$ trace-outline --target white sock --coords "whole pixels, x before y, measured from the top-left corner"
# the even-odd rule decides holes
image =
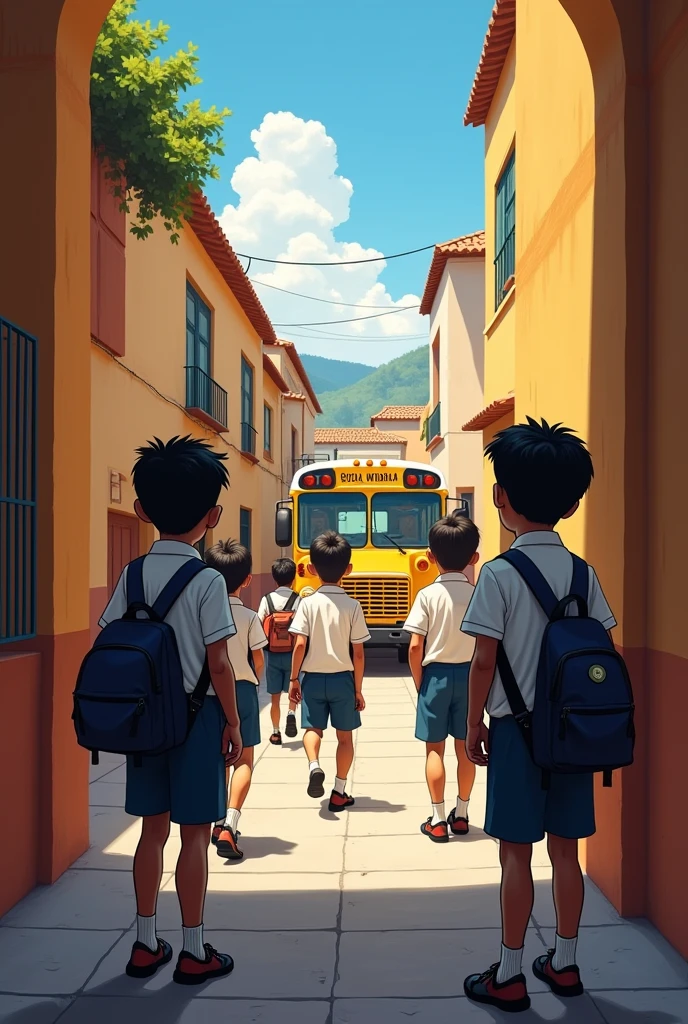
[[[152,952],[156,952],[158,947],[158,940],[156,934],[156,915],[145,917],[137,914],[137,941],[143,944]]]
[[[309,772],[311,773],[317,769],[321,770],[319,760],[309,761]]]
[[[273,727],[273,735],[275,735],[279,734],[280,730],[279,731],[279,726],[275,727]]]
[[[433,826],[441,822],[446,822],[445,806],[444,802],[432,804],[433,813],[431,823]]]
[[[192,928],[183,927],[183,950],[191,954],[199,960],[206,960],[206,953],[203,943],[203,924]]]
[[[555,971],[560,971],[576,964],[576,955],[577,937],[569,939],[564,938],[557,934],[555,936],[555,952],[552,961],[552,966]]]
[[[509,948],[502,944],[501,949],[501,958],[495,981],[500,985],[512,979],[521,973],[522,967],[523,947],[516,949]]]
[[[459,818],[463,818],[467,820],[468,816],[468,806],[469,802],[468,800],[464,801],[459,797],[457,797],[457,802],[455,812],[455,817]]]
[[[288,716],[295,716],[295,710],[290,710],[292,709],[288,710]]]
[[[228,826],[232,831],[236,832],[241,812],[240,810],[234,808],[228,807],[226,817],[224,824]]]
[[[334,785],[334,791],[341,795],[345,795],[346,779],[342,779],[335,776]]]

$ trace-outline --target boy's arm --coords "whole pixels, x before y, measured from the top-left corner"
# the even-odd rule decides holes
[[[409,645],[408,656],[409,665],[417,693],[420,689],[422,680],[422,663],[424,654],[425,636],[413,632]]]
[[[253,659],[255,672],[259,680],[263,673],[264,665],[264,649],[268,643],[259,615],[255,614],[250,624],[248,640],[251,653]]]
[[[356,642],[352,644],[352,653],[354,681],[356,702],[356,709],[360,711],[365,709],[365,702],[362,692],[363,679],[365,667],[365,655],[363,642]]]
[[[294,646],[292,655],[291,676],[290,682],[289,699],[299,704],[301,700],[301,689],[299,681],[299,676],[306,652],[307,642],[307,637],[302,634],[297,634],[295,638]]]
[[[240,730],[240,724],[236,696],[236,685],[234,673],[228,656],[226,639],[222,639],[207,646],[208,663],[213,687],[222,707],[227,723],[223,738],[223,752],[226,758],[227,766],[235,763],[241,755],[243,747]],[[231,752],[227,749],[231,743]]]
[[[262,676],[264,668],[264,654],[262,649],[258,649],[251,652],[253,659],[255,672],[258,679]]]
[[[495,674],[498,645],[499,641],[494,638],[479,634],[476,639],[476,646],[469,673],[466,749],[469,759],[479,765],[487,765],[488,739],[488,731],[484,721],[485,707]]]

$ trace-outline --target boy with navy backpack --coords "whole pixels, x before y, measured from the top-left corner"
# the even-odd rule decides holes
[[[156,933],[156,907],[163,867],[163,853],[172,820],[180,826],[181,850],[176,871],[176,885],[182,915],[183,945],[172,980],[190,986],[231,973],[233,958],[217,951],[203,939],[203,911],[207,885],[207,855],[212,825],[225,810],[225,764],[233,764],[242,753],[234,677],[227,653],[227,639],[236,632],[222,575],[204,564],[195,546],[218,523],[222,510],[217,501],[228,480],[224,458],[203,441],[176,437],[165,444],[157,439],[139,450],[133,473],[137,516],[158,529],[160,538],[144,558],[134,560],[124,570],[99,623],[103,630],[83,663],[74,698],[74,718],[78,741],[97,757],[97,750],[127,753],[126,812],[144,820],[133,869],[137,906],[137,937],[125,972],[131,977],[148,978],[172,959],[172,947]]]
[[[517,538],[510,549],[483,567],[461,628],[477,641],[470,671],[466,749],[472,761],[488,766],[485,832],[500,841],[502,930],[500,962],[464,981],[467,998],[514,1013],[530,1006],[522,963],[524,940],[533,905],[532,846],[547,834],[557,923],[555,948],[534,960],[533,974],[560,997],[575,996],[583,992],[575,954],[584,894],[583,879],[578,858],[578,841],[595,833],[593,772],[603,772],[605,784],[610,784],[612,770],[633,762],[633,699],[626,669],[607,632],[617,625],[593,569],[566,549],[555,530],[556,523],[573,515],[593,478],[592,460],[583,442],[565,427],[529,420],[500,432],[486,449],[495,471],[494,501],[503,526]],[[490,718],[489,732],[483,720],[485,710]]]
[[[282,739],[280,729],[280,702],[282,693],[289,693],[294,637],[289,631],[300,598],[292,588],[296,573],[296,565],[292,559],[280,558],[272,564],[272,576],[278,588],[262,598],[258,610],[258,617],[263,625],[268,642],[266,676],[267,690],[271,697],[271,718],[273,729],[270,739],[271,745],[281,745]],[[295,713],[296,704],[289,700],[285,734],[289,739],[298,736]]]

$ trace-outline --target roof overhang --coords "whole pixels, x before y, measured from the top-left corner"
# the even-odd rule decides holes
[[[509,413],[514,411],[515,405],[515,397],[511,395],[504,398],[496,400],[482,410],[462,427],[462,431],[467,432],[476,432],[481,431],[490,426]]]
[[[495,95],[508,53],[516,31],[516,0],[496,0],[486,35],[481,56],[474,79],[464,119],[464,125],[477,127],[485,124]]]

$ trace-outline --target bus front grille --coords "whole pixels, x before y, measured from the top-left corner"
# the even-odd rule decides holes
[[[342,586],[349,595],[360,602],[366,619],[391,619],[395,621],[406,620],[410,607],[410,580],[402,577],[389,578],[370,576],[348,576],[342,582]]]

